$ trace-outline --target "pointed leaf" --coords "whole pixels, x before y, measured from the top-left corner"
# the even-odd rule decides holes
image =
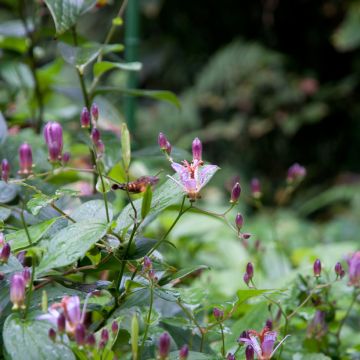
[[[103,62],[99,62],[94,64],[93,73],[94,71],[94,76],[98,77],[107,72],[113,69],[117,69],[127,71],[140,71],[143,65],[139,62],[121,63],[110,62],[104,61]]]
[[[144,194],[142,202],[141,215],[143,219],[146,217],[149,212],[151,208],[152,196],[152,191],[151,186],[148,185]]]

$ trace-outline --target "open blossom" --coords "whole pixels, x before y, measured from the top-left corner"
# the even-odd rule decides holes
[[[259,360],[267,360],[271,359],[274,354],[279,347],[285,340],[289,336],[287,335],[274,349],[274,345],[277,338],[277,332],[273,331],[268,331],[270,330],[266,327],[259,333],[253,330],[247,330],[247,337],[242,337],[238,340],[248,346],[251,346],[257,356]]]
[[[83,324],[84,320],[87,300],[86,299],[82,312],[80,306],[80,300],[78,296],[64,296],[60,303],[55,303],[49,307],[47,314],[42,315],[37,318],[40,320],[46,320],[50,321],[54,326],[58,325],[59,319],[63,315],[65,318],[65,329],[68,334],[74,335],[76,329],[79,324]]]
[[[349,278],[349,285],[355,286],[356,287],[360,287],[360,251],[356,251],[358,252],[353,253],[349,259],[348,260],[349,269],[348,267]]]
[[[182,188],[187,194],[191,201],[194,201],[200,197],[199,194],[200,190],[207,184],[219,168],[218,166],[214,165],[204,165],[203,161],[199,159],[200,151],[195,151],[196,158],[193,159],[191,163],[185,160],[181,164],[174,162],[172,162],[171,166],[179,176],[179,181],[170,176],[170,178],[182,187]],[[196,147],[201,147],[197,142]]]

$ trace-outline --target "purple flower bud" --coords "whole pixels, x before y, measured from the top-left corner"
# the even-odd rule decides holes
[[[24,304],[25,300],[25,282],[23,277],[22,274],[14,274],[11,279],[10,286],[10,299],[13,304],[13,309],[16,310],[20,308],[25,308]]]
[[[245,273],[243,277],[243,279],[246,285],[249,285],[250,279],[247,273]]]
[[[113,321],[111,328],[113,334],[116,335],[118,331],[119,327],[119,326],[117,321]]]
[[[348,260],[349,269],[348,267],[349,278],[349,285],[351,285],[355,287],[360,287],[360,251],[356,251],[358,252],[353,253],[349,259]]]
[[[99,114],[99,109],[96,103],[93,103],[91,107],[91,113],[92,117],[95,122],[98,120]]]
[[[239,231],[240,231],[243,225],[244,221],[242,214],[238,213],[236,216],[235,221],[236,226],[238,230]]]
[[[107,343],[109,339],[109,333],[107,329],[105,328],[104,328],[101,333],[101,341],[104,341],[102,342]]]
[[[94,145],[96,146],[97,142],[98,143],[100,139],[100,133],[99,129],[95,128],[93,128],[91,132],[91,139]]]
[[[216,319],[218,320],[222,318],[224,314],[224,312],[218,308],[215,307],[213,310],[213,314]]]
[[[324,336],[325,336],[328,330],[328,327],[326,321],[326,314],[324,311],[318,310],[315,313],[314,317],[309,324],[309,325],[307,329],[307,333],[308,337],[315,338],[319,340]]]
[[[298,181],[301,181],[306,175],[306,171],[305,167],[302,166],[297,163],[295,163],[288,169],[287,180],[290,184],[291,183]]]
[[[236,203],[238,200],[240,196],[241,192],[241,188],[239,183],[237,181],[233,187],[231,193],[231,197],[230,202],[232,203]]]
[[[259,199],[261,196],[261,186],[260,182],[258,178],[253,178],[251,181],[251,191],[252,195],[255,199]]]
[[[192,145],[192,149],[193,159],[194,160],[202,161],[202,144],[199,138],[196,137],[193,141]]]
[[[170,350],[171,340],[169,334],[165,332],[161,335],[160,336],[158,346],[158,350],[159,356],[161,360],[165,360],[166,359],[168,355]]]
[[[313,265],[314,276],[317,277],[319,277],[321,273],[321,261],[318,259],[316,259]]]
[[[334,269],[335,269],[336,276],[341,278],[345,275],[345,271],[344,271],[342,266],[340,262],[337,262]]]
[[[248,331],[246,331],[244,330],[240,335],[237,341],[242,344],[244,343],[243,340],[240,339],[249,339]]]
[[[20,167],[19,174],[30,174],[32,171],[32,164],[33,166],[32,159],[32,149],[30,145],[26,143],[23,143],[19,148],[19,163]]]
[[[20,251],[16,256],[19,262],[24,266],[25,266],[26,255],[26,251]]]
[[[101,350],[105,348],[106,344],[106,341],[105,343],[102,339],[99,343],[99,349]]]
[[[71,155],[69,152],[65,152],[62,157],[62,160],[64,165],[68,163],[70,161]]]
[[[80,118],[81,127],[84,128],[89,128],[90,126],[90,122],[91,122],[89,110],[85,107],[82,110]]]
[[[246,267],[246,273],[248,274],[250,281],[252,278],[254,273],[254,269],[252,264],[253,263],[249,262]]]
[[[152,263],[151,259],[147,256],[144,257],[143,268],[143,272],[146,272],[152,269]]]
[[[184,344],[186,345],[183,345],[179,352],[179,360],[185,360],[187,359],[189,354],[189,350],[188,345]]]
[[[254,358],[254,351],[252,346],[250,345],[248,345],[245,350],[245,354],[246,360],[253,360]]]
[[[80,323],[76,326],[75,331],[75,340],[78,345],[84,345],[85,343],[85,337],[86,333],[85,330],[85,326],[81,323]]]
[[[59,332],[59,333],[63,333],[65,331],[66,325],[66,319],[64,314],[62,312],[57,319],[57,328]]]
[[[8,260],[10,256],[11,251],[11,247],[10,247],[9,243],[5,243],[3,247],[1,248],[0,253],[0,262],[3,263],[7,263]]]
[[[49,159],[50,162],[55,162],[61,159],[62,152],[63,146],[63,134],[62,127],[59,123],[55,122],[51,122],[47,123],[44,129],[44,135],[45,141],[48,147]]]
[[[236,360],[236,358],[234,354],[230,353],[228,353],[227,356],[226,360]]]
[[[50,328],[48,334],[49,338],[54,342],[56,341],[56,331],[52,328]]]
[[[165,135],[161,132],[160,132],[158,136],[158,142],[160,149],[165,150],[167,149],[167,145],[168,141]]]
[[[268,319],[265,324],[266,327],[270,330],[272,330],[273,326],[273,323],[271,319]]]
[[[249,233],[242,233],[241,236],[243,240],[248,240],[252,235]]]
[[[105,146],[101,139],[96,143],[96,146],[97,156],[100,157],[105,153]]]
[[[31,278],[31,269],[29,267],[25,267],[22,273],[26,286],[28,286],[30,282]]]
[[[165,152],[169,155],[171,154],[172,148],[172,147],[169,141],[167,141],[166,144]]]
[[[96,339],[94,334],[92,333],[90,333],[86,338],[86,344],[91,347],[94,347],[96,344]]]
[[[5,182],[7,182],[9,178],[10,170],[10,165],[7,159],[3,159],[1,165],[1,179]]]

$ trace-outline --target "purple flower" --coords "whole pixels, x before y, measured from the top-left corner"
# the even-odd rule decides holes
[[[202,144],[199,138],[196,137],[193,141],[192,145],[192,149],[193,159],[198,161],[202,161]]]
[[[57,321],[57,326],[59,333],[63,333],[66,329],[66,319],[64,314],[62,313],[58,316]]]
[[[327,324],[326,323],[326,315],[325,311],[317,310],[314,317],[310,323],[308,327],[307,332],[308,337],[315,338],[318,340],[322,338],[322,337],[326,335],[328,328]]]
[[[97,128],[93,128],[91,132],[91,139],[94,145],[97,146],[95,145],[99,142],[100,138],[100,132]]]
[[[302,166],[297,163],[295,163],[288,169],[287,178],[288,183],[293,183],[299,181],[301,181],[306,175],[306,171],[305,167]]]
[[[218,308],[215,307],[213,310],[213,314],[216,319],[216,320],[220,320],[224,315],[224,312]]]
[[[0,262],[3,263],[7,263],[10,256],[11,250],[10,244],[9,243],[5,243],[0,249]]]
[[[252,263],[250,261],[249,263],[247,263],[246,270],[247,276],[248,274],[250,281],[253,277],[254,273],[254,268]]]
[[[143,266],[143,272],[146,272],[152,269],[152,263],[151,259],[147,256],[144,257]]]
[[[244,279],[245,284],[249,286],[250,280],[249,276],[246,272],[243,277],[243,281]]]
[[[238,230],[239,231],[240,231],[243,225],[244,221],[242,214],[238,213],[236,216],[235,221],[236,226]]]
[[[87,107],[84,107],[82,110],[80,118],[80,123],[82,128],[89,128],[90,126],[90,122],[91,122],[89,110],[88,111]]]
[[[234,354],[230,353],[228,353],[226,359],[227,360],[236,360],[236,358]]]
[[[161,360],[165,360],[166,359],[168,355],[170,350],[171,340],[169,334],[165,332],[161,335],[160,336],[158,346],[158,350],[159,356]]]
[[[92,117],[95,122],[98,120],[99,114],[99,109],[96,103],[93,103],[91,107],[91,113]]]
[[[96,344],[96,339],[94,334],[92,333],[90,333],[86,338],[86,344],[91,347],[94,347]]]
[[[86,334],[86,330],[84,325],[80,323],[76,325],[75,330],[75,340],[77,344],[81,346],[85,344]]]
[[[167,145],[168,141],[165,135],[161,132],[160,132],[158,136],[158,142],[160,149],[165,150],[167,149]]]
[[[48,334],[49,338],[54,342],[56,341],[56,331],[52,328],[50,328]]]
[[[317,277],[319,277],[321,274],[321,261],[318,259],[316,259],[313,265],[314,276]]]
[[[337,276],[337,279],[339,276],[341,280],[344,277],[345,273],[345,271],[344,271],[342,266],[340,262],[337,262],[334,268],[335,272]]]
[[[22,273],[26,286],[29,286],[31,278],[31,269],[29,267],[25,267]]]
[[[232,189],[231,193],[231,197],[230,202],[232,203],[236,203],[238,200],[240,196],[241,192],[241,188],[239,182],[236,182]]]
[[[22,274],[14,274],[11,279],[10,286],[10,299],[13,304],[13,305],[12,309],[16,310],[20,308],[23,309],[25,308],[25,285],[26,287],[25,281]]]
[[[69,152],[65,152],[62,157],[62,160],[64,165],[68,163],[70,161],[71,155]]]
[[[1,179],[5,182],[7,182],[9,178],[10,170],[10,165],[7,159],[3,159],[1,163]]]
[[[102,342],[107,343],[109,339],[109,333],[107,329],[105,327],[101,332],[101,341],[104,341]]]
[[[113,321],[111,328],[113,334],[116,335],[118,331],[119,327],[119,326],[117,321]]]
[[[261,193],[261,184],[258,178],[253,178],[251,181],[251,191],[252,195],[255,199],[259,199],[260,198],[262,194]]]
[[[189,349],[188,345],[184,344],[186,345],[183,345],[179,352],[179,360],[186,360],[188,357],[189,353]]]
[[[62,127],[59,123],[55,122],[50,122],[45,125],[44,131],[44,135],[45,141],[48,147],[49,159],[50,162],[55,162],[61,160],[63,145],[63,134]]]
[[[252,346],[250,345],[248,345],[245,350],[245,354],[246,360],[254,360],[254,350]]]
[[[26,143],[23,143],[19,148],[19,163],[20,167],[19,174],[25,174],[23,175],[30,174],[32,171],[33,162],[32,157],[32,149],[30,145]]]
[[[356,251],[358,252],[353,253],[349,259],[348,260],[349,269],[348,267],[349,278],[349,285],[356,287],[360,287],[360,251]]]
[[[99,158],[102,157],[105,152],[105,146],[102,140],[100,139],[96,144],[97,157]]]

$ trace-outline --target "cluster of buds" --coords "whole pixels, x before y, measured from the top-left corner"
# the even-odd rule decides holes
[[[91,132],[91,139],[94,146],[96,150],[96,153],[98,158],[102,157],[105,151],[105,146],[102,140],[101,141],[101,137],[99,129],[95,127],[94,126]]]
[[[20,170],[17,172],[22,175],[27,175],[31,174],[33,165],[32,149],[30,145],[26,143],[23,143],[19,148],[19,162]]]
[[[5,182],[8,182],[9,177],[10,173],[10,165],[7,159],[3,159],[1,163],[1,180]]]
[[[249,262],[248,264],[247,262],[246,268],[245,275],[244,273],[243,279],[246,285],[249,286],[249,284],[252,280],[254,273],[254,268],[251,262]]]
[[[63,133],[62,126],[57,122],[48,122],[44,128],[44,138],[48,148],[48,158],[50,162],[55,163],[61,161],[62,157],[63,145]]]
[[[10,244],[5,242],[5,239],[3,233],[0,233],[0,263],[7,263],[10,256],[11,250]]]
[[[10,299],[13,304],[12,310],[16,310],[21,309],[25,309],[26,286],[29,282],[30,281],[30,277],[28,278],[26,274],[22,273],[17,273],[12,276],[10,282]]]
[[[161,132],[160,132],[158,136],[158,143],[161,150],[168,156],[170,156],[172,149],[171,143],[168,140],[165,135]]]
[[[299,183],[306,175],[306,168],[297,163],[295,163],[288,169],[287,178],[287,183],[293,185],[291,184]]]
[[[91,121],[94,128],[95,127],[98,120],[99,114],[99,109],[96,103],[93,103],[90,110],[90,112],[87,107],[83,107],[80,117],[80,123],[82,128],[90,128],[91,126]]]
[[[261,188],[261,184],[258,178],[253,178],[250,185],[252,197],[257,200],[259,200],[260,199],[262,195]]]
[[[146,275],[150,281],[154,281],[156,282],[158,280],[153,269],[153,267],[151,259],[147,256],[145,256],[143,262],[143,266],[142,270],[145,276]]]

